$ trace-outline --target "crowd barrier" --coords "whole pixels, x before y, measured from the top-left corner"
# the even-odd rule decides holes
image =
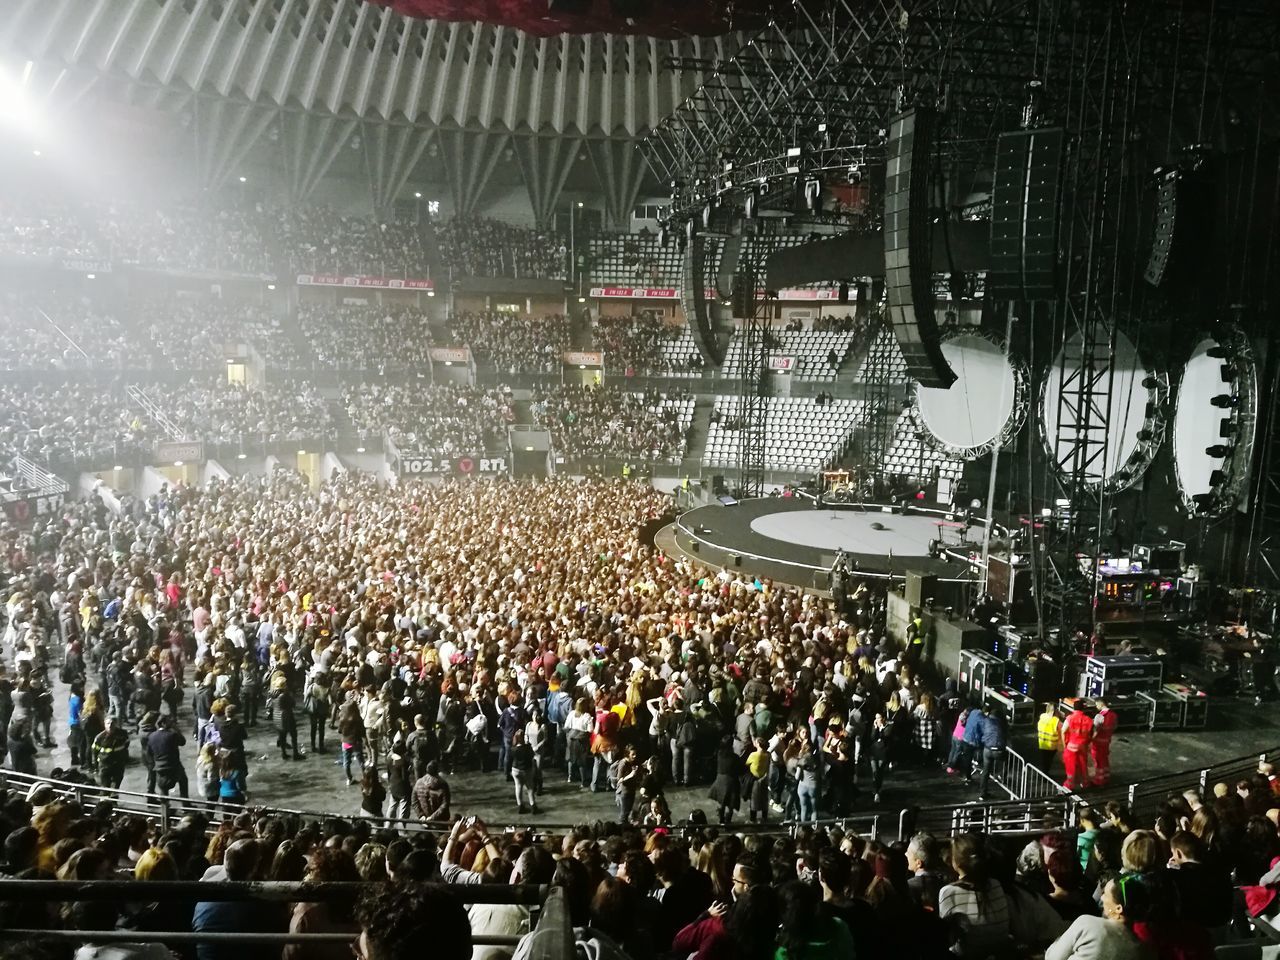
[[[313,883],[298,882],[124,881],[107,880],[86,882],[0,879],[0,902],[72,902],[100,900],[122,903],[263,901],[280,903],[317,902],[354,902],[376,886],[367,882]],[[0,929],[0,940],[109,943],[114,942],[151,943],[302,944],[349,943],[354,939],[350,932],[305,933],[299,932],[222,932],[107,930],[52,930],[29,928]],[[463,904],[503,904],[539,908],[532,956],[541,960],[571,957],[574,941],[562,890],[535,885],[427,884],[450,895]],[[477,935],[472,938],[473,945],[513,947],[521,938],[513,935]]]
[[[1006,749],[992,768],[992,781],[1008,795],[1007,800],[909,807],[896,812],[874,812],[808,821],[785,820],[762,823],[741,822],[731,825],[735,833],[793,834],[809,826],[835,827],[888,841],[907,838],[920,829],[943,835],[957,835],[977,828],[994,833],[1034,833],[1052,823],[1064,828],[1074,826],[1077,806],[1122,796],[1138,819],[1152,819],[1167,796],[1195,788],[1205,795],[1215,781],[1231,783],[1256,771],[1260,761],[1280,762],[1280,746],[1260,753],[1234,758],[1206,768],[1184,770],[1135,783],[1123,789],[1083,796],[1070,792],[1013,749]],[[84,784],[6,770],[0,773],[0,784],[25,791],[35,784],[48,783],[57,791],[88,808],[102,801],[111,803],[117,811],[155,819],[164,831],[187,814],[200,814],[215,823],[248,809],[318,821],[333,819],[336,814],[270,805],[230,805],[198,797],[186,798]],[[386,817],[376,818],[352,815],[339,818],[350,821],[365,819],[377,827],[386,827],[404,832],[443,832],[451,829],[451,822]],[[519,821],[519,827],[540,834],[569,831],[584,821],[563,822]]]
[[[1075,799],[1064,792],[1060,796],[964,804],[910,807],[894,812],[872,812],[806,821],[784,820],[761,823],[739,822],[732,824],[732,832],[774,835],[795,835],[807,829],[833,827],[886,841],[907,840],[921,828],[942,835],[955,835],[975,828],[997,833],[1023,833],[1041,831],[1046,823],[1074,826]],[[215,823],[249,809],[322,822],[338,817],[347,821],[365,820],[376,828],[385,827],[403,832],[448,832],[453,822],[332,814],[270,805],[229,805],[198,798],[184,798],[77,783],[5,770],[0,784],[25,791],[43,782],[85,807],[106,801],[117,811],[154,819],[164,831],[187,814],[200,814]],[[571,822],[520,820],[512,829],[530,830],[536,835],[562,833],[583,825],[585,818]],[[693,829],[695,824],[676,823],[672,830]]]

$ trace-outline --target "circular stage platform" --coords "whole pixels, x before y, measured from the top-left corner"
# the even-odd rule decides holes
[[[850,570],[865,575],[902,578],[908,570],[951,579],[969,579],[968,563],[930,557],[930,541],[939,541],[944,548],[963,554],[982,549],[983,522],[967,522],[947,509],[909,506],[904,514],[878,504],[842,504],[815,509],[812,498],[756,498],[728,505],[710,504],[683,513],[675,525],[676,544],[684,551],[710,563],[816,589],[828,588],[828,574],[840,549],[846,553]]]

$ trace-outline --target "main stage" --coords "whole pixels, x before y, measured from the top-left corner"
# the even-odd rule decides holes
[[[812,499],[801,497],[781,498],[773,497],[697,507],[681,515],[674,527],[676,544],[685,553],[722,568],[736,569],[812,589],[825,590],[830,586],[829,575],[839,550],[844,552],[851,574],[902,579],[908,571],[934,575],[947,580],[969,580],[970,564],[961,559],[981,551],[985,524],[944,508],[910,505],[905,507],[871,503],[827,505],[816,509]]]

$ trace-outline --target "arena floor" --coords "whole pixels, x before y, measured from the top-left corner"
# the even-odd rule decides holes
[[[1251,700],[1221,700],[1212,704],[1208,731],[1123,732],[1117,736],[1112,757],[1116,785],[1184,769],[1192,769],[1280,746],[1280,710],[1254,708]],[[337,759],[336,735],[329,753],[287,762],[278,759],[272,726],[262,723],[251,729],[249,792],[252,804],[322,812],[329,815],[353,815],[359,810],[359,786],[346,787]],[[954,804],[977,799],[977,790],[957,778],[948,778],[941,769],[904,767],[888,773],[880,807],[873,808],[869,789],[861,795],[854,812],[895,811],[905,806]],[[477,814],[494,823],[510,823],[518,817],[510,788],[498,774],[472,772],[448,778],[453,790],[455,813]],[[612,793],[591,794],[565,783],[559,770],[548,775],[539,818],[517,818],[525,822],[582,822],[615,816]],[[56,682],[55,738],[59,741],[52,763],[46,750],[36,758],[41,774],[70,761],[65,744],[66,688]],[[714,813],[714,805],[706,796],[709,785],[668,790],[668,798],[677,819],[698,808]],[[146,773],[137,758],[136,737],[131,748],[132,760],[123,783],[124,789],[144,790]],[[1025,727],[1014,730],[1012,745],[1028,757],[1033,750],[1033,729]],[[182,731],[190,737],[190,710],[184,705]],[[194,775],[194,752],[185,753],[189,778]]]

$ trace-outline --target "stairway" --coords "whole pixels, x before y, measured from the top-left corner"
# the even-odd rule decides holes
[[[712,410],[714,406],[714,398],[706,396],[697,396],[689,431],[686,452],[681,464],[681,476],[697,477],[701,475]]]

